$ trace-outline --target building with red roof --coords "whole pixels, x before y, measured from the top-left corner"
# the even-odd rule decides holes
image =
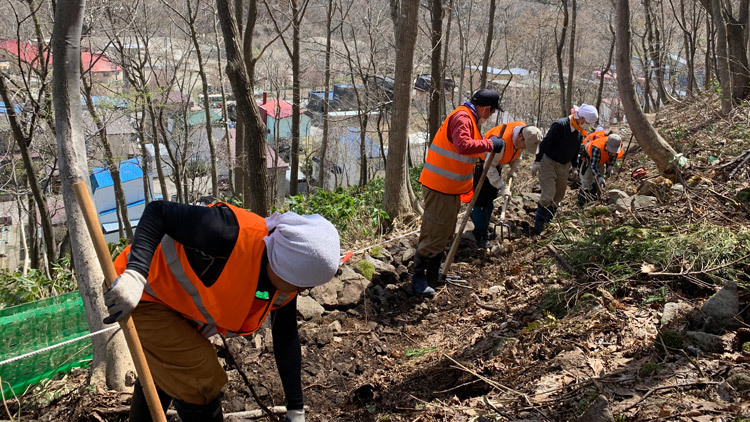
[[[258,103],[261,120],[267,125],[267,141],[272,143],[279,139],[290,139],[292,136],[292,117],[293,113],[291,104],[281,99],[267,99],[265,92],[262,101]],[[305,137],[309,136],[311,119],[300,110],[300,137]]]

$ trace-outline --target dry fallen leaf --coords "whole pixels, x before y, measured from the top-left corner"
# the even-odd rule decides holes
[[[645,274],[648,274],[656,271],[656,267],[654,265],[646,263],[643,263],[641,266],[641,272]]]

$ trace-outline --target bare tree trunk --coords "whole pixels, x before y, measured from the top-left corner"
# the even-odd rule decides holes
[[[571,12],[568,54],[568,81],[566,97],[566,105],[565,110],[569,110],[572,108],[575,79],[575,52],[576,36],[577,14],[577,0],[571,0]],[[563,114],[563,115],[567,114],[567,111]]]
[[[165,201],[170,199],[162,164],[162,160],[159,138],[159,132],[157,122],[157,117],[153,105],[152,99],[148,97],[144,99],[147,101],[147,109],[151,126],[152,140],[152,144],[154,148],[154,165],[156,169],[162,197]],[[168,138],[164,138],[164,144],[168,145]]]
[[[733,88],[732,79],[730,71],[730,59],[728,45],[727,23],[724,17],[721,5],[721,0],[702,0],[704,6],[711,6],[706,8],[713,20],[717,35],[715,40],[716,50],[716,61],[717,59],[716,73],[720,83],[721,91],[722,114],[728,114],[733,106],[732,96]],[[710,5],[705,3],[710,2]]]
[[[482,63],[482,70],[480,80],[480,88],[486,88],[487,80],[487,70],[489,63],[489,59],[491,54],[494,29],[494,25],[496,6],[496,0],[490,0],[489,13],[489,19],[484,52]]]
[[[88,179],[80,99],[80,40],[85,0],[73,0],[66,2],[56,2],[53,36],[54,71],[53,76],[53,97],[58,154],[60,159],[60,176],[67,219],[67,224],[71,240],[77,280],[90,330],[97,331],[104,327],[102,320],[106,315],[101,288],[102,273],[80,209],[76,202],[72,186],[75,182]],[[94,355],[91,367],[91,384],[123,391],[128,387],[125,382],[127,373],[134,371],[122,333],[109,336],[92,336]]]
[[[556,61],[558,73],[558,81],[560,92],[560,100],[561,112],[563,116],[568,115],[570,108],[567,104],[566,92],[565,88],[566,84],[565,78],[563,72],[563,54],[569,21],[568,0],[561,0],[561,10],[563,14],[563,18],[562,27],[559,34],[555,31],[557,37],[556,52]],[[568,76],[568,82],[571,78],[570,74]]]
[[[229,120],[230,120],[228,112],[226,90],[223,75],[222,66],[221,45],[219,37],[217,20],[213,18],[213,24],[215,36],[215,43],[217,51],[217,62],[219,70],[218,74],[220,87],[222,98],[222,107],[224,119],[226,146],[229,191],[231,195],[235,195],[235,191],[233,177],[234,170],[231,155],[232,157]],[[211,10],[215,13],[215,8]]]
[[[446,26],[446,30],[444,42],[444,48],[442,56],[443,60],[441,76],[441,81],[446,80],[446,72],[449,44],[450,42],[451,26],[453,14],[453,0],[449,0],[448,7],[446,11],[448,16],[448,21]],[[438,121],[438,125],[435,130],[437,131],[441,123],[442,117],[447,115],[446,106],[447,99],[443,96],[441,101]],[[453,104],[454,93],[455,92],[451,91],[450,99]],[[433,133],[429,139],[429,143],[433,139],[434,135]]]
[[[601,106],[603,91],[604,83],[606,75],[611,68],[614,54],[616,36],[613,28],[611,22],[611,15],[610,17],[610,24],[609,26],[612,38],[610,44],[607,62],[606,66],[602,70],[600,74],[599,83],[597,91],[596,103],[595,107],[601,112]]]
[[[327,174],[327,156],[329,140],[328,137],[329,133],[329,90],[331,75],[331,50],[332,28],[332,20],[334,11],[333,6],[333,0],[328,0],[328,4],[326,20],[326,44],[325,57],[324,86],[324,97],[322,114],[323,124],[323,132],[320,151],[319,152],[319,165],[318,184],[324,190],[326,186],[325,182]]]
[[[8,121],[10,125],[13,136],[19,149],[26,174],[27,181],[35,202],[38,206],[46,252],[52,262],[55,262],[56,253],[55,252],[56,244],[50,215],[46,198],[40,185],[37,173],[33,165],[29,148],[33,134],[24,135],[22,128],[9,94],[4,75],[0,75],[0,96],[4,103],[12,106],[6,107]],[[36,231],[34,230],[33,237],[36,238]]]
[[[388,163],[386,170],[384,204],[384,208],[393,221],[412,213],[414,209],[411,204],[414,200],[410,196],[408,170],[406,163],[407,139],[408,134],[412,85],[412,71],[417,31],[417,27],[414,23],[417,19],[419,0],[402,0],[394,24],[397,42],[392,120],[389,142]],[[391,0],[393,5],[397,0]]]
[[[431,81],[428,123],[429,139],[433,139],[441,124],[441,111],[440,107],[444,93],[443,89],[444,79],[443,75],[444,71],[441,61],[442,35],[442,23],[443,17],[442,0],[431,0],[431,7],[432,26],[431,35],[431,45],[432,49],[431,60]]]
[[[91,92],[91,81],[83,77],[83,88],[84,96],[89,113],[96,126],[103,149],[105,157],[105,161],[112,177],[116,203],[118,213],[121,217],[125,235],[128,241],[132,241],[133,235],[133,230],[129,219],[127,207],[127,202],[123,188],[119,170],[119,161],[114,158],[108,136],[107,129],[93,103]],[[143,178],[148,178],[145,174]]]
[[[256,104],[252,96],[253,92],[251,83],[252,78],[246,65],[246,57],[243,57],[243,49],[239,43],[240,38],[232,3],[228,0],[217,0],[217,8],[225,42],[227,64],[226,71],[234,92],[238,110],[238,118],[245,120],[245,139],[253,142],[247,142],[248,147],[248,178],[245,187],[248,194],[243,199],[252,211],[259,215],[264,216],[268,214],[269,204],[267,182],[265,125],[262,121]],[[255,29],[248,25],[246,33]]]
[[[628,0],[617,0],[616,13],[616,31],[617,35],[616,48],[616,68],[618,72],[618,86],[623,106],[630,128],[638,143],[644,151],[656,164],[661,174],[666,175],[673,173],[670,162],[676,153],[662,138],[648,121],[640,107],[636,97],[630,60],[631,56],[630,13]]]
[[[713,54],[711,53],[715,50],[714,45],[714,33],[712,21],[709,17],[706,20],[706,36],[707,42],[705,56],[705,70],[704,89],[709,91],[711,84],[712,66],[712,62],[711,58]]]

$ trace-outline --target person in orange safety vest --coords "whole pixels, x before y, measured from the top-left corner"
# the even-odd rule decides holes
[[[119,278],[103,293],[109,314],[104,323],[112,323],[132,315],[163,409],[173,403],[182,421],[222,421],[221,390],[228,380],[209,337],[219,334],[229,337],[254,333],[270,315],[274,354],[287,402],[287,422],[305,422],[300,372],[301,354],[296,317],[297,296],[300,291],[327,283],[337,273],[340,257],[339,235],[335,227],[320,215],[275,214],[267,218],[228,204],[220,203],[205,207],[154,200],[146,206],[132,242],[114,261]],[[130,411],[130,422],[151,421],[150,415],[140,383],[136,381]]]
[[[479,248],[486,248],[489,237],[489,225],[494,206],[494,201],[499,194],[504,197],[511,195],[510,190],[504,181],[502,175],[502,167],[509,167],[505,181],[517,174],[520,163],[521,152],[525,149],[534,155],[542,138],[541,130],[534,126],[529,126],[521,121],[514,121],[497,126],[485,132],[485,138],[498,137],[504,141],[504,146],[501,152],[495,155],[486,175],[486,179],[477,195],[477,199],[472,210],[471,218],[474,226],[472,233]],[[478,164],[475,170],[474,181],[476,185],[483,170],[483,164]]]
[[[445,247],[454,232],[460,205],[460,195],[472,191],[474,166],[483,153],[492,151],[500,152],[505,143],[499,138],[483,139],[479,126],[485,123],[496,110],[502,110],[499,104],[499,93],[488,89],[480,89],[473,94],[470,100],[458,107],[448,115],[434,137],[428,151],[419,181],[423,185],[424,211],[417,248],[414,260],[414,270],[411,281],[417,295],[432,295],[434,291],[430,284],[434,285],[439,281],[440,267]]]
[[[577,200],[579,206],[584,206],[587,201],[599,195],[600,191],[606,187],[605,178],[602,173],[608,176],[612,174],[616,160],[620,158],[625,154],[622,148],[622,138],[617,134],[612,133],[608,135],[603,129],[590,134],[584,141],[579,170],[579,174],[581,185],[579,189]]]

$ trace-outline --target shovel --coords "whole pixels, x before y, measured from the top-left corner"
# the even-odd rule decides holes
[[[508,204],[510,199],[510,195],[503,195],[503,203],[500,216],[499,221],[497,225],[500,225],[500,241],[504,240],[506,231],[510,235],[510,227],[505,221],[505,217]],[[513,177],[510,177],[506,185],[509,191],[512,185]]]
[[[159,422],[166,422],[166,418],[161,406],[153,380],[138,336],[132,319],[130,316],[119,322],[125,338],[147,401],[152,420]],[[82,180],[73,184],[75,195],[82,212],[99,261],[105,278],[105,287],[109,287],[117,277],[116,271],[99,223],[96,210],[88,192],[88,187]]]

